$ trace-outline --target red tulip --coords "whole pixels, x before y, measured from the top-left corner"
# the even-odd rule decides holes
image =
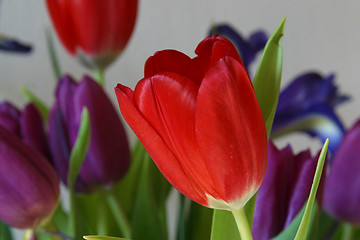
[[[107,67],[118,55],[125,47],[132,33],[135,23],[137,12],[138,0],[79,0],[75,1],[71,0],[46,0],[49,13],[59,37],[66,48],[72,55],[77,54],[82,62],[92,68],[97,68],[101,70]]]
[[[174,50],[167,50],[158,52],[147,60],[145,67],[145,78],[138,83],[134,91],[120,84],[115,89],[121,111],[125,119],[138,137],[162,173],[174,187],[191,199],[207,207],[230,210],[242,208],[258,189],[265,175],[267,160],[267,138],[263,117],[250,80],[242,62],[236,50],[230,41],[218,36],[210,36],[200,43],[195,52],[198,56],[192,59],[184,54]]]

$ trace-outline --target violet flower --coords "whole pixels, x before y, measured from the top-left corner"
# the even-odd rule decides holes
[[[41,116],[34,106],[30,104],[21,112],[11,104],[7,102],[0,103],[0,166],[0,220],[13,227],[20,228],[32,228],[41,224],[51,216],[57,205],[59,197],[59,181],[56,173],[48,160],[44,157],[47,153]]]
[[[90,143],[88,151],[79,173],[75,187],[76,191],[81,192],[89,192],[99,187],[108,187],[117,182],[126,172],[128,168],[130,160],[129,146],[125,131],[122,125],[121,121],[110,100],[101,87],[93,80],[85,75],[80,83],[76,83],[70,76],[65,76],[60,80],[56,90],[56,100],[52,108],[49,119],[49,142],[55,168],[63,182],[67,184],[67,176],[69,164],[70,153],[77,137],[83,107],[87,106],[90,116]]]
[[[275,236],[288,226],[297,215],[306,201],[309,195],[314,174],[316,169],[317,159],[312,157],[309,150],[294,155],[290,145],[279,151],[273,143],[269,140],[268,165],[264,180],[257,194],[252,232],[255,240],[268,240]]]
[[[0,125],[19,137],[24,142],[33,148],[41,153],[50,160],[50,155],[47,143],[47,140],[41,116],[39,112],[33,104],[29,104],[24,107],[23,111],[21,111],[9,102],[5,101],[0,103]]]
[[[333,109],[339,104],[346,101],[350,98],[337,92],[337,88],[334,84],[334,75],[330,75],[324,77],[315,72],[310,72],[301,75],[296,78],[280,93],[277,110],[272,128],[271,137],[275,138],[291,132],[297,131],[306,133],[313,137],[317,137],[324,141],[328,138],[332,140],[329,143],[329,149],[331,153],[335,152],[343,137],[345,130],[340,120]]]
[[[329,172],[325,184],[323,201],[325,210],[331,215],[337,219],[357,224],[360,224],[360,210],[359,206],[360,198],[360,176],[359,172],[360,166],[360,120],[358,120],[351,129],[347,131],[342,142],[333,157]]]
[[[226,24],[220,24],[214,26],[210,31],[209,35],[218,34],[230,40],[234,44],[238,51],[245,67],[249,71],[249,65],[254,61],[257,54],[260,51],[264,48],[268,38],[265,32],[261,30],[254,32],[246,39],[232,27]]]

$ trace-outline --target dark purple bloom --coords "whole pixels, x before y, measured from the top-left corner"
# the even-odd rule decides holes
[[[41,153],[47,158],[50,156],[48,148],[46,136],[44,130],[43,122],[41,116],[39,112],[33,104],[29,104],[24,107],[23,111],[18,110],[15,106],[8,102],[5,101],[0,103],[0,126],[2,126],[20,138],[28,145]]]
[[[357,224],[360,224],[360,210],[359,206],[360,200],[360,173],[359,175],[360,167],[360,120],[358,120],[351,129],[347,131],[345,136],[339,147],[333,157],[329,172],[325,184],[323,201],[325,210],[331,215],[337,219]]]
[[[325,78],[319,74],[314,72],[310,72],[299,76],[292,81],[280,94],[276,113],[272,129],[271,137],[274,138],[290,132],[300,131],[319,138],[324,142],[328,137],[331,141],[329,143],[329,150],[334,154],[343,137],[345,130],[340,120],[333,109],[339,104],[349,99],[347,96],[338,94],[337,88],[334,84],[334,75],[329,75]]]
[[[30,53],[32,49],[32,48],[30,45],[26,44],[14,39],[4,35],[0,34],[0,49],[1,51],[19,53]]]
[[[80,123],[82,108],[87,106],[90,115],[91,133],[89,149],[81,169],[75,186],[77,191],[82,192],[88,192],[98,187],[106,187],[115,183],[124,175],[128,168],[130,159],[129,147],[126,135],[120,119],[111,102],[101,87],[93,80],[89,77],[85,76],[80,83],[76,83],[70,76],[65,76],[60,81],[56,90],[56,101],[52,108],[49,120],[49,137],[50,147],[55,167],[63,181],[67,183],[67,175],[71,150],[75,142],[78,132]]]
[[[229,25],[225,24],[220,24],[214,26],[210,31],[209,35],[218,34],[230,40],[234,44],[238,51],[245,67],[249,72],[249,65],[254,61],[257,54],[260,51],[265,47],[268,38],[265,32],[260,30],[252,33],[247,40],[242,36]]]
[[[32,228],[40,224],[51,216],[57,205],[59,197],[59,181],[56,173],[48,160],[40,152],[44,147],[41,136],[43,132],[41,118],[33,105],[28,105],[23,112],[19,111],[9,103],[2,103],[0,106],[0,204],[0,220],[11,226],[18,228]]]
[[[308,198],[317,163],[317,158],[313,158],[309,150],[301,152],[295,155],[289,145],[282,150],[278,150],[274,144],[270,141],[269,146],[268,166],[264,180],[257,194],[253,224],[253,236],[255,240],[266,240],[270,239],[278,234],[289,225],[301,209]]]

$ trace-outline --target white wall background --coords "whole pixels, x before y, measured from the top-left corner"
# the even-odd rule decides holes
[[[276,27],[283,17],[287,17],[285,33],[283,40],[284,57],[282,86],[286,85],[294,76],[305,71],[316,70],[324,74],[336,73],[336,82],[340,86],[340,91],[352,96],[352,101],[337,108],[348,128],[360,115],[360,97],[358,93],[360,84],[359,67],[360,45],[360,1],[350,1],[322,0],[315,1],[305,0],[272,0],[141,0],[136,28],[129,45],[121,57],[111,66],[106,75],[106,90],[117,105],[113,88],[120,82],[133,88],[138,80],[143,77],[143,65],[146,59],[156,51],[167,48],[173,48],[194,56],[193,52],[198,43],[205,37],[212,22],[229,22],[245,35],[257,29],[264,29],[270,34]],[[0,32],[16,37],[32,44],[34,48],[32,54],[26,56],[0,53],[0,100],[7,99],[21,106],[25,102],[19,90],[19,86],[26,85],[46,102],[52,103],[55,84],[46,48],[44,29],[51,26],[44,2],[37,0],[3,0],[0,9]],[[55,36],[56,48],[59,56],[63,71],[71,74],[79,79],[86,71],[74,58],[70,57]],[[320,143],[316,141],[310,141],[305,137],[294,136],[280,141],[278,145],[283,145],[290,141],[299,150],[311,147],[315,151],[320,147]]]
[[[358,75],[360,50],[360,5],[358,1],[346,1],[324,0],[313,1],[307,0],[298,1],[282,0],[269,1],[265,0],[196,0],[141,0],[136,27],[130,43],[120,58],[111,66],[106,75],[106,89],[116,105],[113,89],[118,82],[134,87],[137,81],[143,77],[143,65],[146,59],[156,51],[167,48],[173,48],[194,56],[193,52],[196,46],[206,35],[212,22],[229,22],[245,35],[257,29],[264,29],[270,34],[285,15],[287,19],[285,33],[283,40],[284,57],[282,86],[286,85],[292,78],[303,71],[316,70],[324,74],[336,73],[336,81],[343,93],[347,93],[352,96],[352,101],[339,107],[338,110],[348,128],[360,116],[358,91],[360,80]],[[44,34],[44,29],[51,26],[44,2],[36,0],[3,0],[0,10],[0,32],[17,37],[32,44],[34,48],[33,54],[24,56],[0,53],[0,99],[8,99],[20,105],[24,103],[24,99],[18,89],[22,85],[26,85],[48,103],[53,102],[53,91],[55,84],[47,52]],[[56,48],[59,56],[63,71],[71,74],[79,79],[86,71],[75,59],[68,55],[55,36]],[[289,141],[295,145],[295,149],[302,149],[314,144],[316,149],[321,145],[315,141],[304,141],[308,138],[295,136],[282,140],[278,144],[283,145]]]

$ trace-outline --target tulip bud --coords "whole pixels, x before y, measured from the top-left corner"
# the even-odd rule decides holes
[[[235,48],[230,41],[218,36],[213,36],[207,38],[200,43],[195,51],[198,56],[192,59],[184,54],[174,50],[167,50],[158,52],[147,60],[145,67],[145,78],[138,83],[134,91],[120,84],[115,89],[122,114],[162,173],[172,185],[185,195],[198,203],[211,208],[231,210],[237,210],[242,208],[258,189],[265,175],[267,159],[267,137],[264,120],[251,83],[246,70]]]
[[[137,12],[138,0],[82,0],[78,1],[68,0],[47,0],[46,2],[50,16],[60,39],[65,47],[72,55],[76,54],[84,65],[93,69],[103,70],[115,60],[125,47],[132,33],[135,23]]]
[[[2,126],[23,140],[27,144],[44,155],[45,157],[49,159],[49,153],[46,136],[44,130],[43,121],[39,112],[33,104],[27,104],[23,110],[23,111],[18,110],[15,106],[8,102],[4,101],[5,102],[0,103],[0,126]]]
[[[350,222],[356,224],[360,224],[360,210],[359,206],[360,198],[360,177],[359,173],[360,165],[360,120],[358,120],[351,129],[347,131],[342,142],[332,158],[329,173],[325,182],[324,195],[324,208],[329,214],[337,219]]]
[[[79,128],[81,118],[81,114],[83,107],[87,107],[90,117],[90,143],[88,151],[81,168],[74,188],[79,192],[89,192],[99,187],[108,187],[115,183],[124,175],[128,168],[130,159],[129,147],[125,131],[121,123],[121,121],[110,100],[102,89],[95,81],[88,77],[84,77],[80,83],[76,83],[70,76],[65,76],[60,81],[56,90],[56,101],[52,108],[49,119],[49,142],[55,168],[63,182],[67,184],[67,177],[69,165],[70,154],[76,140]]]
[[[263,240],[273,238],[289,225],[297,215],[305,203],[308,198],[316,168],[318,157],[313,158],[309,150],[301,152],[295,155],[289,145],[280,151],[270,140],[269,145],[269,151],[268,166],[264,180],[257,194],[253,224],[253,236],[255,240]],[[322,192],[321,186],[318,192]]]
[[[48,219],[56,208],[59,197],[59,181],[56,173],[49,162],[44,156],[24,142],[13,133],[0,126],[0,207],[0,219],[9,225],[18,228],[31,228],[40,225]]]

